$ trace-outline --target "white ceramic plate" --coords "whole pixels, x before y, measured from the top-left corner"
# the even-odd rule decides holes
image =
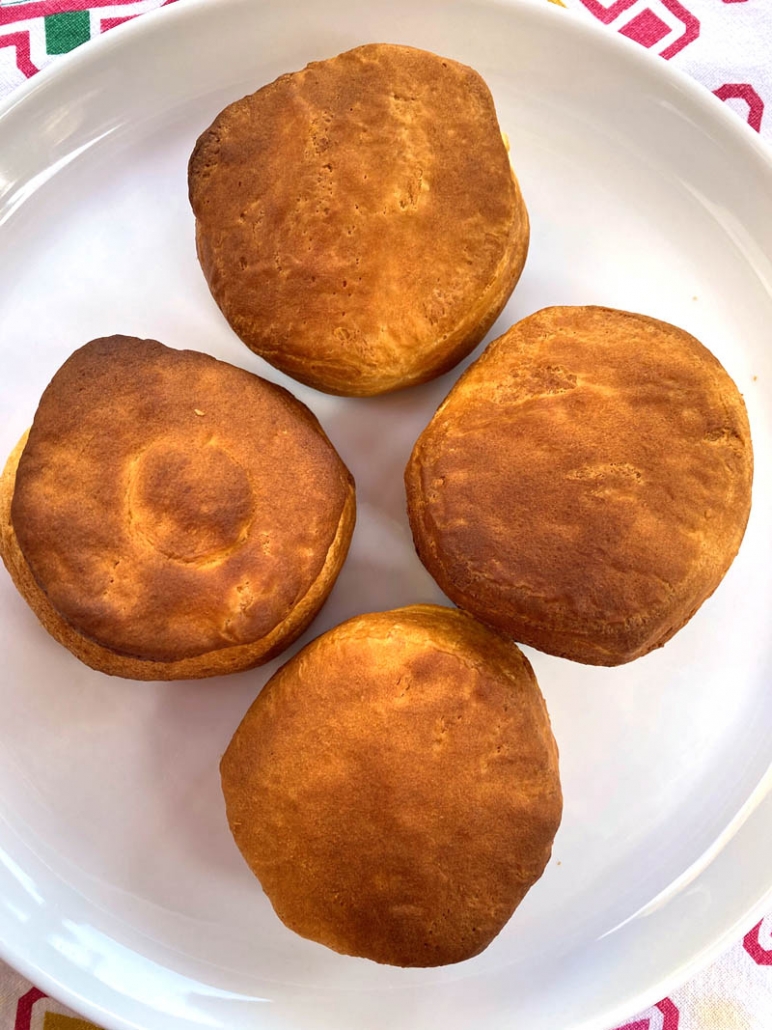
[[[351,0],[191,0],[115,32],[32,82],[0,111],[0,450],[7,453],[28,423],[48,378],[73,349],[94,336],[122,332],[204,350],[287,384],[317,413],[358,480],[360,516],[350,558],[313,635],[358,612],[442,598],[414,555],[404,512],[402,471],[414,439],[454,378],[378,400],[336,400],[286,381],[242,346],[219,315],[196,264],[185,164],[196,135],[225,103],[306,62],[373,39],[415,44],[469,62],[490,82],[532,217],[532,249],[522,281],[492,335],[544,304],[605,303],[671,320],[699,336],[723,361],[747,398],[758,461],[753,514],[741,553],[716,595],[664,650],[615,671],[589,668],[531,653],[561,747],[566,813],[548,872],[486,953],[455,968],[403,971],[343,957],[293,935],[280,924],[229,838],[218,783],[217,761],[244,711],[274,667],[217,681],[163,685],[110,680],[85,668],[47,637],[3,573],[0,577],[0,934],[4,956],[45,989],[109,1028],[335,1030],[513,1028],[602,1030],[657,998],[748,926],[770,900],[772,801],[766,790],[772,753],[772,625],[770,428],[772,369],[772,163],[753,135],[707,93],[641,51],[545,3],[403,0],[371,5]]]

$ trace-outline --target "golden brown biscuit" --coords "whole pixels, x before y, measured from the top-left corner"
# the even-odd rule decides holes
[[[432,966],[462,961],[481,952],[502,928],[546,866],[562,811],[557,751],[543,699],[529,663],[515,645],[459,610],[422,605],[355,617],[313,641],[274,675],[243,719],[222,760],[221,773],[228,818],[236,842],[283,922],[296,932],[340,952],[400,966]]]
[[[0,552],[17,586],[48,631],[86,664],[103,672],[135,679],[178,679],[218,675],[255,666],[279,653],[306,628],[325,600],[345,559],[355,520],[354,482],[312,413],[285,390],[247,372],[197,352],[172,350],[154,341],[116,336],[87,343],[65,362],[43,394],[31,430],[9,459],[0,484]]]
[[[528,216],[503,143],[491,95],[481,76],[468,67],[421,50],[372,43],[285,76],[227,107],[198,141],[189,164],[190,201],[196,218],[198,257],[214,297],[234,330],[250,348],[287,374],[320,390],[347,395],[373,395],[422,382],[449,370],[479,343],[505,304],[522,271],[528,247]]]
[[[714,591],[736,555],[749,517],[753,456],[746,410],[738,390],[717,359],[691,335],[669,324],[640,315],[598,307],[554,307],[527,317],[491,344],[459,380],[417,442],[406,472],[409,516],[419,556],[450,599],[522,642],[547,652],[589,664],[618,665],[664,645]]]

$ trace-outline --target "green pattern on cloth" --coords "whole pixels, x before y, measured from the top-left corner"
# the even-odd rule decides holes
[[[90,39],[90,15],[88,10],[55,14],[44,18],[45,29],[46,49],[47,54],[52,55],[62,54],[71,51]]]

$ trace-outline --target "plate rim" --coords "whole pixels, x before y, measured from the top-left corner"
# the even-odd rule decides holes
[[[765,163],[772,175],[772,150],[755,130],[732,111],[705,86],[680,68],[652,53],[631,40],[574,10],[548,0],[473,0],[477,5],[517,9],[523,7],[540,12],[537,17],[569,20],[574,26],[573,31],[604,39],[607,46],[627,55],[628,59],[652,70],[658,68],[661,75],[678,83],[692,99],[724,123],[724,127],[735,133],[743,146],[750,146]],[[161,6],[143,13],[57,58],[11,91],[0,103],[0,125],[8,114],[38,92],[46,89],[58,79],[99,58],[102,53],[129,45],[133,37],[153,33],[159,18],[193,18],[197,12],[214,5],[219,0],[164,0]],[[269,0],[256,0],[264,5]]]
[[[628,62],[678,86],[705,118],[720,123],[747,156],[757,160],[772,184],[772,150],[758,134],[711,91],[686,72],[576,10],[543,0],[470,0],[478,6],[529,10],[530,17],[569,20],[574,36],[594,38],[600,46],[620,55]],[[153,34],[160,19],[194,20],[199,13],[224,0],[167,0],[158,7],[91,40],[87,44],[59,57],[16,88],[0,102],[0,136],[7,116],[41,94],[55,89],[60,80],[79,75],[84,68],[101,61],[106,53],[123,51]],[[772,908],[772,872],[767,887],[727,928],[656,983],[578,1023],[570,1021],[555,1030],[608,1030],[634,1017],[673,992],[723,954],[732,945],[739,942]],[[141,1023],[110,1011],[66,983],[38,963],[16,952],[12,946],[0,937],[0,959],[51,998],[73,1009],[105,1030],[145,1030]],[[740,811],[750,806],[749,820],[771,799],[772,764]],[[252,0],[256,4],[268,6],[272,0]],[[683,875],[702,864],[702,856]],[[236,6],[245,0],[226,0]]]

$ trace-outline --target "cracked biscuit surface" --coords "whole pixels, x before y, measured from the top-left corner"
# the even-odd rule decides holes
[[[214,297],[233,329],[250,348],[293,378],[330,393],[375,395],[428,380],[450,369],[480,342],[505,304],[523,269],[529,238],[528,218],[500,131],[491,94],[481,77],[466,65],[403,45],[369,44],[285,76],[227,107],[199,138],[189,164],[189,187],[200,263]]]
[[[600,307],[555,307],[527,317],[493,342],[457,383],[418,440],[406,471],[409,516],[419,556],[451,600],[528,645],[587,664],[618,665],[664,645],[716,589],[739,549],[750,511],[753,462],[749,425],[742,397],[719,361],[693,337],[672,325],[644,316]]]
[[[0,486],[0,538],[3,558],[19,589],[48,630],[83,661],[101,671],[136,679],[170,679],[217,675],[257,665],[281,651],[301,633],[322,605],[345,558],[355,519],[354,482],[311,412],[282,388],[202,353],[170,349],[155,341],[116,336],[87,343],[65,362],[42,396],[31,430],[8,461]]]
[[[312,641],[273,676],[247,713],[222,759],[221,774],[229,824],[238,846],[283,922],[296,932],[340,952],[398,966],[433,966],[462,961],[481,952],[497,935],[546,866],[563,810],[556,749],[545,704],[529,663],[514,644],[465,613],[440,606],[421,605],[355,617]]]

